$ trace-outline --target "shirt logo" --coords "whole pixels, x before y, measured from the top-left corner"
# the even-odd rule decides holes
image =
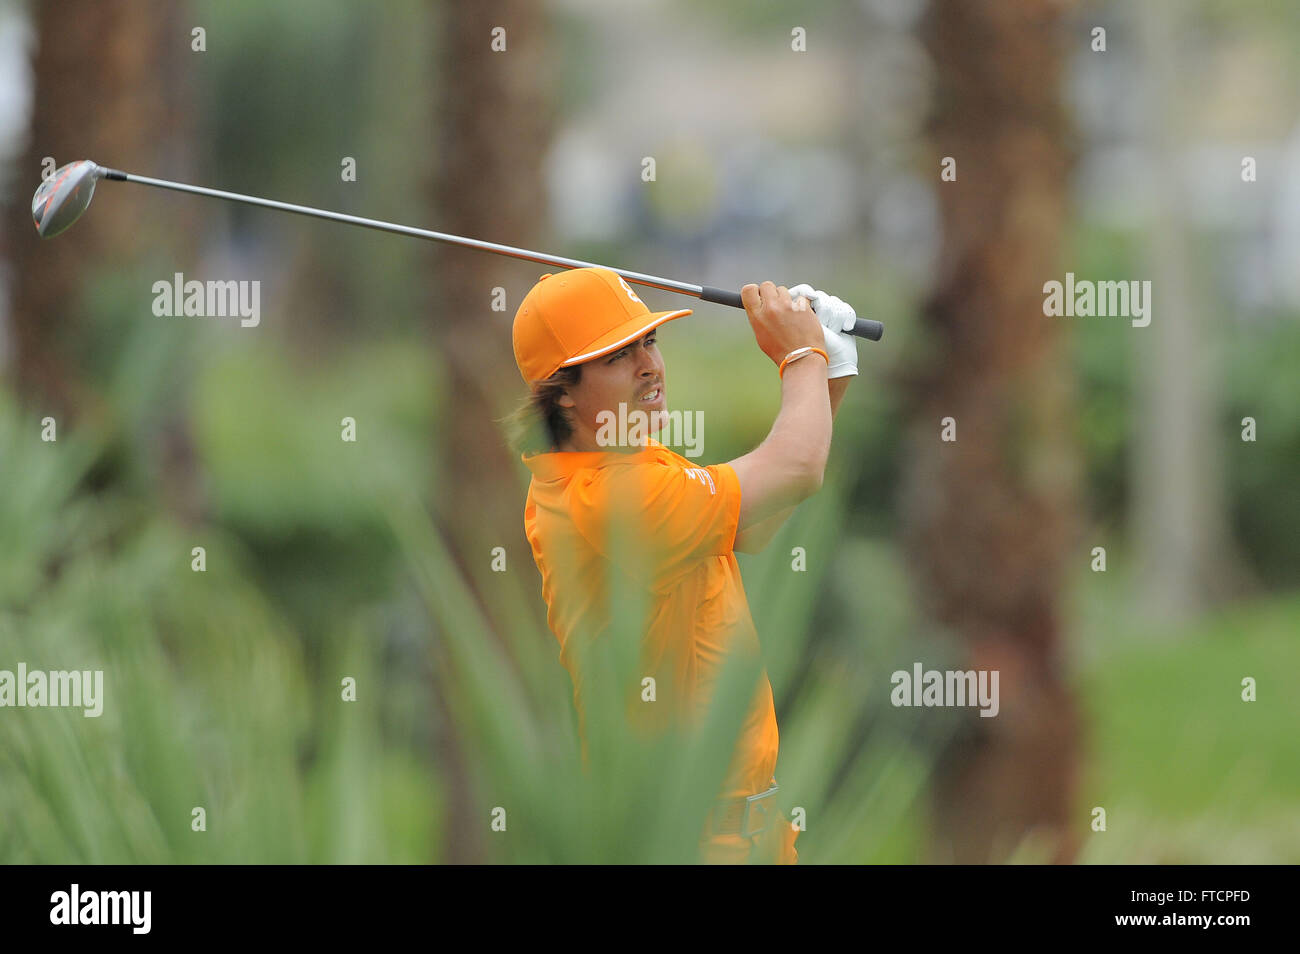
[[[704,468],[685,468],[684,472],[688,478],[699,481],[704,484],[707,484],[710,489],[711,495],[716,495],[716,486],[710,472]]]

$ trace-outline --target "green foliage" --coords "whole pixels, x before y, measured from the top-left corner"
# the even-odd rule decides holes
[[[246,3],[204,2],[200,22],[207,32],[207,49],[196,66],[203,114],[211,121],[204,153],[217,157],[230,190],[266,194],[268,187],[300,187],[304,171],[318,170],[311,178],[338,181],[338,158],[354,153],[355,141],[339,141],[346,132],[337,117],[363,115],[367,106],[364,57],[369,36],[378,20],[361,7],[338,0],[293,0],[273,6]],[[331,143],[333,163],[321,165],[321,146]],[[269,166],[261,157],[276,156],[279,161]],[[222,107],[229,103],[240,103],[238,111]]]
[[[1081,681],[1093,752],[1081,794],[1081,817],[1097,805],[1108,809],[1108,832],[1089,834],[1083,860],[1104,863],[1295,863],[1300,860],[1300,829],[1295,822],[1295,806],[1300,799],[1300,767],[1293,756],[1295,728],[1300,722],[1300,705],[1288,675],[1300,667],[1300,647],[1294,637],[1300,622],[1300,600],[1290,597],[1221,613],[1184,632],[1151,634],[1121,620],[1110,649],[1090,664]],[[1257,680],[1258,701],[1241,701],[1243,677]]]
[[[314,367],[293,367],[286,352],[265,346],[229,348],[208,361],[196,384],[194,422],[198,447],[206,465],[215,510],[220,519],[248,533],[272,536],[310,526],[341,533],[376,523],[371,505],[357,489],[369,482],[375,469],[394,473],[404,485],[429,487],[434,457],[436,365],[427,352],[394,342],[351,348]],[[343,418],[355,420],[356,441],[343,441]]]
[[[240,568],[239,543],[210,528],[202,534],[210,554],[206,573],[190,571],[192,536],[158,518],[131,520],[137,510],[112,497],[92,500],[76,492],[94,453],[69,434],[49,445],[36,441],[37,423],[18,415],[6,401],[0,405],[0,457],[5,463],[6,493],[0,496],[0,522],[6,546],[0,624],[0,659],[6,668],[104,670],[104,714],[90,719],[79,709],[5,709],[0,725],[0,858],[7,862],[120,863],[196,863],[412,860],[412,845],[427,846],[438,789],[429,767],[383,744],[375,713],[379,693],[344,707],[334,678],[323,680],[305,664],[300,641]],[[393,794],[417,790],[421,798],[394,812]],[[193,808],[207,810],[207,832],[190,830]],[[365,642],[352,644],[357,673],[365,672]],[[311,748],[323,754],[304,761]]]
[[[632,591],[614,592],[615,624],[588,659],[586,719],[589,762],[584,768],[572,711],[572,687],[556,658],[557,646],[535,607],[539,600],[512,573],[492,582],[494,606],[510,607],[514,621],[500,639],[494,636],[416,501],[391,494],[378,494],[416,576],[445,653],[457,726],[478,758],[475,767],[482,804],[507,808],[508,829],[488,839],[493,860],[519,862],[690,862],[696,859],[698,833],[719,785],[751,694],[755,670],[736,662],[725,672],[701,731],[642,737],[627,722],[628,696],[614,687],[640,686],[637,625],[645,604]],[[830,556],[845,497],[842,490],[826,490],[820,506],[810,506],[783,531],[814,554],[808,574],[791,572],[785,551],[777,544],[745,566],[767,669],[778,698],[815,652],[837,657],[818,667],[817,684],[779,708],[784,753],[777,771],[782,809],[803,808],[810,823],[797,844],[802,860],[849,861],[904,859],[915,850],[919,833],[908,815],[931,763],[925,749],[899,736],[896,727],[872,723],[871,708],[880,706],[886,673],[855,661],[871,632],[878,645],[895,646],[904,634],[873,625],[847,627],[829,637],[814,624],[820,603],[817,581],[834,567]]]
[[[1300,353],[1300,315],[1283,313],[1272,315],[1228,316],[1213,327],[1210,346],[1216,353],[1214,386],[1223,396],[1213,454],[1222,464],[1233,533],[1253,571],[1272,587],[1293,587],[1300,581],[1300,501],[1293,489],[1300,474],[1300,394],[1294,372]],[[1142,372],[1133,347],[1139,330],[1103,320],[1075,320],[1071,330],[1072,357],[1077,378],[1078,433],[1089,497],[1088,506],[1095,520],[1114,528],[1127,524],[1136,423],[1132,409],[1139,397],[1135,375]],[[1078,276],[1122,277],[1132,275],[1142,247],[1133,234],[1086,228],[1078,231],[1072,256]],[[1257,421],[1257,442],[1241,442],[1242,419],[1248,415]],[[1213,299],[1200,307],[1215,308]]]
[[[720,691],[710,734],[648,741],[629,734],[614,694],[593,698],[592,765],[583,773],[568,680],[529,573],[488,574],[489,597],[510,624],[492,633],[422,509],[420,480],[407,472],[404,444],[424,426],[418,415],[396,427],[416,392],[417,372],[381,374],[365,404],[397,430],[373,432],[399,466],[358,468],[349,491],[335,482],[339,461],[286,440],[244,441],[238,425],[218,420],[280,399],[291,419],[325,397],[305,374],[216,359],[201,395],[201,444],[222,504],[220,522],[184,531],[122,489],[90,494],[83,479],[103,449],[64,432],[55,445],[37,441],[38,422],[0,404],[0,451],[7,493],[0,495],[0,661],[7,667],[105,669],[107,705],[97,720],[73,710],[6,710],[0,720],[0,818],[24,821],[0,826],[0,860],[23,862],[421,862],[441,859],[450,828],[478,828],[484,859],[523,862],[687,860],[745,698],[743,671]],[[1267,672],[1284,671],[1300,609],[1293,600],[1218,617],[1186,635],[1137,633],[1122,593],[1096,590],[1122,584],[1124,561],[1113,553],[1110,574],[1088,576],[1082,642],[1098,644],[1081,662],[1083,699],[1093,742],[1081,800],[1111,808],[1111,840],[1088,842],[1088,861],[1216,860],[1217,832],[1232,858],[1293,860],[1296,843],[1283,822],[1300,794],[1300,781],[1284,755],[1297,714],[1292,697],[1268,681]],[[914,659],[937,660],[948,650],[929,639],[906,593],[908,580],[891,543],[842,535],[850,481],[840,474],[798,511],[765,553],[740,558],[777,702],[783,746],[778,772],[783,808],[803,807],[810,825],[797,842],[802,862],[914,861],[927,838],[923,793],[948,724],[888,705],[888,673]],[[303,505],[281,489],[295,532],[334,522],[367,528],[377,558],[276,566],[251,528],[264,514],[250,498],[260,464],[227,458],[283,452],[302,482]],[[448,815],[442,765],[430,758],[429,727],[441,718],[425,684],[435,676],[471,771],[474,817]],[[610,687],[635,677],[634,631],[623,625],[592,664]],[[313,617],[288,600],[276,573],[304,574],[303,597],[330,607]],[[1261,677],[1259,704],[1237,702],[1240,675]],[[188,552],[197,539],[208,548],[208,572],[191,573]],[[507,809],[507,832],[487,834],[489,810]],[[357,678],[357,702],[339,702],[342,676]],[[190,811],[207,808],[208,832],[190,831]],[[340,369],[322,376],[349,390],[358,381]],[[794,546],[806,548],[807,572],[790,569]],[[332,592],[347,575],[367,578],[361,589]],[[620,620],[637,619],[637,600],[628,592]]]
[[[1300,583],[1300,494],[1295,493],[1300,477],[1300,390],[1295,369],[1300,358],[1300,316],[1282,314],[1277,320],[1259,324],[1251,333],[1234,336],[1229,346],[1227,397],[1222,415],[1227,483],[1234,528],[1255,571],[1270,585],[1293,587]],[[1247,415],[1256,421],[1256,441],[1242,442],[1242,421]]]
[[[1133,349],[1128,327],[1105,321],[1078,320],[1073,323],[1070,336],[1076,378],[1077,431],[1091,511],[1107,523],[1122,524],[1126,518],[1129,489],[1129,456],[1134,426],[1131,411],[1135,398]],[[1069,260],[1077,262],[1076,276],[1103,279],[1128,277],[1139,251],[1135,237],[1126,233],[1097,229],[1081,229],[1074,239],[1075,248]]]
[[[116,490],[92,499],[81,488],[98,450],[65,433],[52,445],[34,440],[38,424],[4,405],[0,423],[8,487],[0,517],[7,544],[0,657],[36,668],[104,669],[106,705],[101,718],[61,709],[8,710],[0,724],[0,811],[30,823],[5,829],[0,855],[5,861],[178,862],[426,861],[438,858],[447,824],[487,825],[488,806],[508,809],[508,834],[485,840],[489,858],[513,861],[691,861],[702,822],[727,762],[756,671],[737,665],[725,674],[703,732],[640,738],[629,729],[619,692],[591,695],[588,769],[583,771],[569,683],[527,574],[493,574],[498,606],[514,623],[495,636],[423,512],[401,438],[376,426],[368,437],[384,448],[393,466],[348,467],[323,450],[338,439],[302,443],[290,434],[328,395],[314,391],[310,376],[274,374],[275,364],[234,351],[213,360],[196,393],[198,436],[224,524],[185,531]],[[927,758],[891,731],[860,732],[864,700],[861,666],[854,677],[821,682],[781,705],[788,763],[779,768],[785,807],[802,806],[811,825],[798,846],[806,860],[908,857],[920,832],[902,822],[927,771]],[[335,618],[310,639],[293,624],[306,616],[291,602],[282,616],[274,567],[258,567],[256,537],[230,532],[263,521],[296,528],[339,525],[380,523],[401,546],[402,561],[367,561],[371,598],[327,596]],[[815,579],[827,575],[843,494],[837,490],[785,530],[814,554],[807,579],[796,579],[775,547],[749,569],[763,596],[754,602],[778,695],[793,685],[818,642],[847,662],[859,653],[865,631],[819,632]],[[441,814],[437,765],[417,754],[432,702],[410,682],[411,659],[395,666],[378,653],[395,621],[434,632],[428,664],[439,674],[485,816],[466,821]],[[591,657],[593,686],[636,684],[638,597],[623,592],[619,626]],[[363,379],[382,382],[362,404],[375,420],[400,421],[406,376],[391,353],[381,361],[388,375],[323,374],[338,392]],[[412,570],[428,619],[403,595],[404,566]],[[207,549],[208,571],[192,573],[189,552],[197,537]],[[340,674],[352,675],[360,686],[355,704],[339,701]],[[194,807],[207,810],[207,833],[189,830]],[[864,829],[854,806],[869,805],[878,824]],[[327,563],[309,592],[319,598],[332,573]],[[855,582],[843,577],[830,588],[846,600]],[[284,414],[276,420],[255,411],[273,400]],[[861,830],[862,841],[845,843],[841,825]]]

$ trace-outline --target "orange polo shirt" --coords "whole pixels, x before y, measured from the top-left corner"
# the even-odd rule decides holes
[[[651,438],[647,446],[637,451],[555,452],[521,456],[532,475],[525,507],[525,532],[541,575],[549,627],[559,641],[560,659],[573,678],[575,703],[581,717],[583,688],[576,650],[583,639],[598,638],[611,621],[600,583],[615,572],[644,590],[648,599],[642,662],[656,680],[656,702],[675,717],[702,717],[728,651],[759,654],[759,645],[733,547],[738,526],[741,491],[738,477],[728,463],[700,467]],[[762,670],[719,798],[756,794],[771,787],[778,752],[778,733],[770,682]],[[614,566],[608,531],[611,514],[632,514],[635,547]]]

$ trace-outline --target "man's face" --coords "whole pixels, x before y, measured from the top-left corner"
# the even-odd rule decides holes
[[[665,369],[663,360],[656,343],[657,328],[620,349],[583,364],[581,379],[578,385],[560,397],[559,404],[568,408],[575,428],[567,450],[608,450],[613,448],[600,446],[595,438],[600,426],[598,415],[604,410],[618,417],[620,404],[625,404],[628,417],[636,410],[650,421],[649,433],[659,431],[661,412],[666,412]],[[648,392],[654,392],[650,400],[644,399]]]

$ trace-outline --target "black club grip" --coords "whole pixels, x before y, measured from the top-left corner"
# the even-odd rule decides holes
[[[701,300],[743,309],[744,306],[739,293],[710,286],[702,286],[700,297]],[[884,328],[881,322],[857,317],[854,328],[848,330],[848,334],[874,341],[878,341],[882,338]]]
[[[743,303],[739,293],[710,286],[703,286],[700,296],[701,300],[743,309]]]
[[[854,328],[847,333],[873,341],[878,341],[882,338],[884,327],[881,322],[857,317]]]

